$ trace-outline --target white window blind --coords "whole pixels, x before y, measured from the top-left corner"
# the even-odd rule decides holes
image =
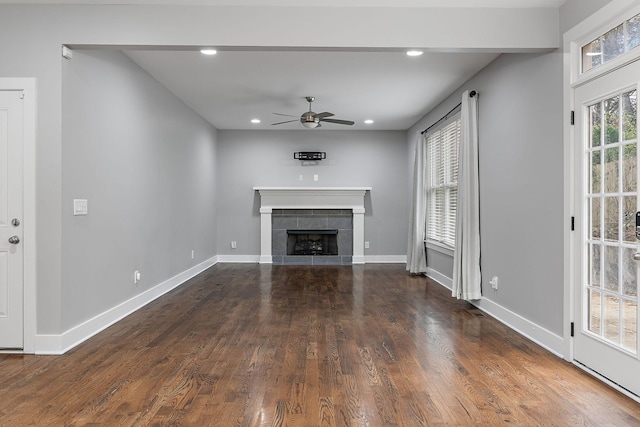
[[[432,243],[436,243],[452,249],[455,244],[458,171],[458,150],[461,127],[461,121],[458,117],[427,136],[425,153],[427,173],[425,175],[425,187],[427,204],[426,227],[427,240]]]

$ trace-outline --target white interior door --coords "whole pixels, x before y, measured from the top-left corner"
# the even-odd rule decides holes
[[[23,108],[22,91],[0,91],[0,349],[22,349],[24,336],[23,296],[23,246],[22,242],[23,188]]]
[[[638,203],[638,122],[637,99],[640,76],[640,62],[636,62],[575,88],[576,121],[575,125],[577,188],[576,206],[583,208],[578,216],[578,231],[576,253],[580,255],[576,273],[574,359],[635,394],[640,395],[640,368],[638,330],[638,269],[640,265],[640,249],[636,235],[636,212],[640,211]]]

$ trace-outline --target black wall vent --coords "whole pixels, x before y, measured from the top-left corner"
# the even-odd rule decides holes
[[[326,152],[297,152],[295,153],[294,154],[294,159],[305,161],[314,161],[326,159]]]

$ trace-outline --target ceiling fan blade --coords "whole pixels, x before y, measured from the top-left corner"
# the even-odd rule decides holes
[[[300,120],[298,119],[294,119],[296,120],[292,120],[281,122],[273,123],[270,125],[278,125],[288,123],[297,122]]]
[[[279,113],[272,113],[275,115],[290,117],[300,117],[298,116],[292,115]]]
[[[321,120],[327,117],[335,116],[333,115],[335,114],[328,112],[321,112],[323,113],[318,113],[313,116]]]
[[[346,125],[352,125],[356,122],[352,121],[336,119],[321,119],[321,121],[331,123]]]

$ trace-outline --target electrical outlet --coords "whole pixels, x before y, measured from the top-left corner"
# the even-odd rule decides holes
[[[192,250],[191,253],[191,259],[194,259],[195,257],[195,250]]]
[[[299,177],[299,181],[303,181],[304,178],[302,174],[300,174]]]
[[[88,215],[88,203],[87,199],[74,199],[73,202],[73,215],[76,216],[84,215]]]
[[[236,249],[237,247],[237,242],[235,241],[231,241],[231,247],[232,249]]]
[[[315,182],[316,181],[319,181],[319,176],[318,174],[314,174],[313,178]]]
[[[369,249],[370,248],[370,244],[369,241],[365,241],[364,244],[365,249]]]
[[[497,290],[498,288],[498,276],[493,276],[493,277],[490,282],[492,289]]]
[[[137,284],[141,279],[141,273],[137,270],[135,271],[134,272],[134,284]]]

